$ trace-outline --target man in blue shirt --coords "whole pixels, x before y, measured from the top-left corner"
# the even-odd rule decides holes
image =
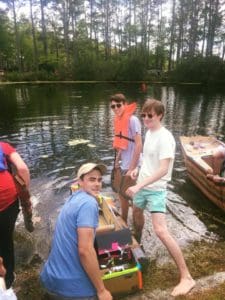
[[[58,217],[55,230],[51,251],[41,273],[41,280],[50,295],[51,299],[64,300],[62,299],[103,300],[111,300],[112,297],[109,291],[105,289],[100,272],[96,253],[94,247],[95,232],[98,225],[98,204],[96,198],[100,191],[102,186],[102,176],[106,171],[106,166],[101,164],[88,163],[81,166],[77,174],[78,182],[80,186],[79,190],[73,193],[71,197],[65,203]]]

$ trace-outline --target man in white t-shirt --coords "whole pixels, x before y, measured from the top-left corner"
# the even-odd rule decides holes
[[[173,290],[171,294],[173,296],[183,295],[188,293],[194,286],[195,282],[191,276],[185,262],[183,255],[179,246],[168,230],[165,216],[166,208],[166,191],[167,183],[171,178],[171,177],[175,154],[175,141],[173,135],[166,128],[162,126],[161,122],[164,115],[164,106],[160,100],[148,99],[144,104],[141,116],[143,119],[144,124],[147,129],[143,150],[143,159],[136,185],[132,186],[127,189],[127,194],[133,198],[133,206],[134,222],[136,233],[136,238],[140,241],[144,224],[144,209],[148,210],[151,213],[153,228],[157,236],[162,242],[168,250],[175,262],[180,272],[180,282]],[[133,170],[131,175],[133,178],[137,177],[138,171],[137,169]]]

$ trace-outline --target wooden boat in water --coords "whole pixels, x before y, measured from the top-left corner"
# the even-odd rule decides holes
[[[220,174],[221,164],[222,166],[222,160],[217,159],[213,157],[213,151],[220,146],[225,146],[223,143],[212,136],[181,136],[180,138],[181,146],[188,175],[191,180],[202,192],[206,197],[223,210],[225,211],[225,184],[216,182],[207,178],[207,174]]]
[[[142,273],[143,269],[148,263],[148,259],[140,246],[132,234],[126,223],[125,223],[115,207],[112,197],[103,195],[99,195],[98,199],[99,207],[99,226],[96,231],[95,248],[97,253],[100,269],[102,274],[102,278],[107,289],[114,295],[131,293],[139,290],[143,288],[142,279]],[[77,186],[76,183],[71,186],[72,193],[77,190]]]

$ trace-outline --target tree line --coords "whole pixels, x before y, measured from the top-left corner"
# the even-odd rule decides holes
[[[8,79],[15,80],[52,80],[56,79],[81,80],[126,80],[171,79],[184,81],[195,80],[206,82],[217,79],[225,78],[225,68],[224,63],[225,49],[224,0],[0,0],[0,3],[4,4],[0,10],[0,69],[4,70]]]

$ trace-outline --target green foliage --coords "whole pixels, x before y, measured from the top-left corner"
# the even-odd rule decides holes
[[[12,43],[12,36],[10,30],[10,24],[8,19],[6,15],[0,10],[0,68],[6,69],[7,63],[9,66],[9,60],[10,54],[11,56],[13,52]]]
[[[137,80],[143,80],[145,72],[146,71],[143,59],[141,56],[135,56],[130,58],[126,56],[124,56],[119,66],[117,76],[117,80],[130,80],[128,81]]]
[[[53,81],[57,80],[57,76],[53,73],[50,73],[45,70],[41,70],[43,71],[34,72],[30,71],[31,72],[25,72],[21,73],[17,72],[7,72],[5,76],[5,80],[10,81],[18,82],[21,81]]]
[[[174,71],[169,74],[169,78],[176,81],[183,82],[199,82],[204,84],[208,84],[216,82],[221,83],[225,82],[225,64],[223,60],[217,56],[207,57],[198,56],[193,58],[188,58],[184,60],[178,65]]]
[[[7,78],[11,80],[101,80],[110,81],[121,80],[125,81],[140,80],[162,80],[162,73],[176,65],[175,56],[177,60],[177,68],[170,74],[170,79],[185,82],[201,82],[205,84],[224,81],[224,64],[222,60],[211,55],[215,49],[222,49],[225,39],[222,17],[222,1],[197,1],[194,6],[192,1],[171,1],[176,4],[173,12],[165,18],[163,11],[168,0],[158,1],[146,1],[86,1],[82,0],[60,1],[3,1],[6,5],[5,11],[0,9],[0,69],[4,68],[7,72]],[[19,14],[19,9],[22,5],[32,7],[29,13]],[[41,10],[46,4],[51,4],[47,9]],[[10,12],[12,19],[8,19],[7,13]],[[204,56],[194,56],[201,52]],[[167,76],[163,78],[167,80]]]

